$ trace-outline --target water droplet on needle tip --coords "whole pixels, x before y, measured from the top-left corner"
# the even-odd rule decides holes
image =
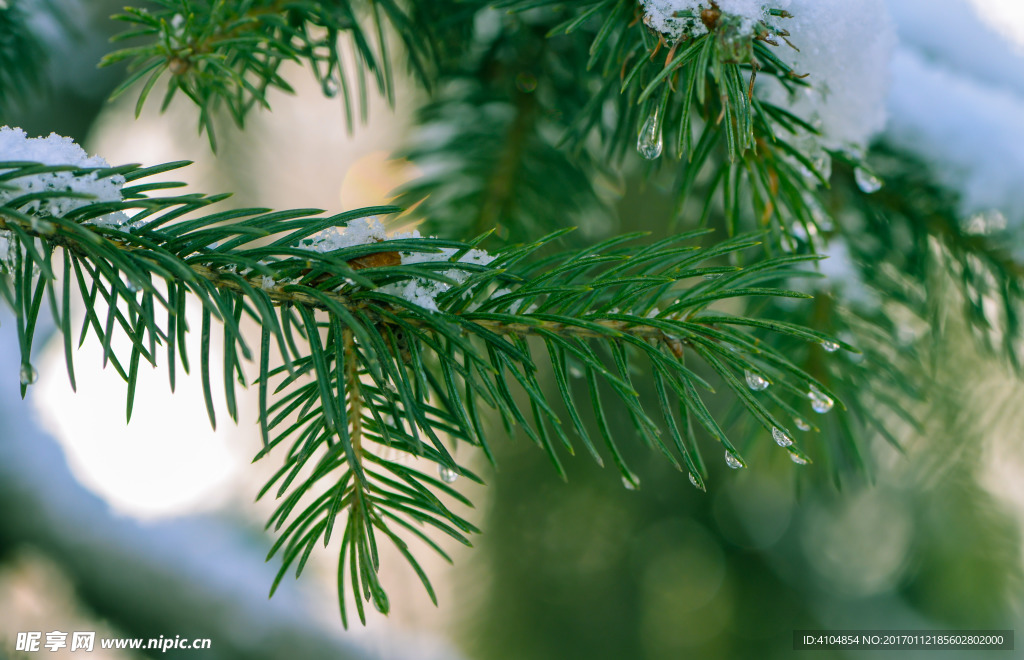
[[[767,379],[758,373],[747,370],[745,373],[745,377],[748,387],[754,391],[762,391],[769,387],[770,383]]]
[[[450,484],[455,482],[458,478],[458,473],[445,465],[438,465],[438,473],[441,480],[446,483]]]
[[[322,84],[323,94],[329,98],[334,98],[338,93],[340,86],[337,77],[332,74],[323,79]]]
[[[807,395],[811,402],[812,409],[817,413],[824,414],[830,411],[834,405],[833,399],[823,393],[812,385]]]
[[[872,194],[880,190],[883,186],[883,182],[876,176],[864,168],[860,167],[856,167],[854,171],[854,176],[856,184],[861,191],[867,194]]]
[[[641,156],[649,160],[655,160],[661,156],[663,148],[663,139],[659,116],[657,110],[648,117],[643,125],[639,134],[637,144],[637,149]]]
[[[34,367],[30,364],[22,364],[20,372],[20,381],[21,385],[26,386],[35,383],[38,379],[38,373]]]
[[[783,431],[777,427],[773,427],[772,432],[773,438],[778,445],[782,447],[787,447],[793,444],[792,439]]]

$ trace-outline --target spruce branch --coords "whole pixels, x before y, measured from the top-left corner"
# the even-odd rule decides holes
[[[146,43],[117,50],[101,60],[101,67],[128,60],[132,72],[111,95],[115,98],[141,83],[136,108],[137,117],[160,78],[169,73],[161,105],[163,111],[180,91],[199,107],[199,130],[206,133],[215,151],[214,115],[223,105],[238,126],[243,127],[246,116],[255,106],[269,108],[267,93],[273,87],[292,94],[293,89],[278,71],[285,62],[307,64],[327,97],[342,95],[349,131],[354,127],[354,107],[365,122],[368,110],[367,74],[388,102],[394,104],[394,79],[384,23],[389,23],[401,37],[413,69],[424,84],[430,86],[433,44],[428,30],[411,29],[412,17],[391,0],[323,2],[287,0],[246,0],[242,3],[207,0],[157,0],[158,10],[128,7],[114,18],[128,23],[129,29],[116,37],[115,41],[143,39]],[[356,78],[352,81],[344,60],[351,57]],[[342,46],[342,35],[351,45],[350,53]]]
[[[172,387],[176,362],[189,371],[184,338],[190,327],[183,304],[189,296],[202,303],[200,369],[208,414],[215,425],[211,372],[214,320],[223,327],[224,392],[229,414],[237,422],[236,382],[244,379],[243,363],[256,361],[260,424],[264,445],[256,458],[284,454],[281,467],[260,492],[281,500],[268,524],[280,534],[270,554],[282,556],[275,587],[292,566],[300,574],[316,543],[328,543],[342,516],[338,595],[344,622],[348,622],[347,588],[363,621],[366,600],[385,613],[390,605],[378,577],[380,537],[393,542],[435,596],[406,539],[414,536],[439,551],[424,526],[467,544],[476,528],[445,502],[470,503],[448,484],[458,476],[480,479],[452,456],[455,442],[478,447],[491,457],[484,409],[494,409],[508,431],[518,427],[546,452],[563,478],[562,457],[575,452],[574,433],[599,463],[608,455],[628,482],[639,484],[604,417],[602,399],[611,396],[621,402],[641,438],[703,488],[708,475],[694,428],[701,427],[738,467],[745,463],[704,401],[721,383],[770,436],[792,438],[783,417],[813,391],[835,398],[828,386],[795,366],[765,338],[773,334],[813,343],[839,340],[796,324],[723,313],[714,306],[736,298],[809,296],[772,285],[815,256],[784,256],[740,268],[707,263],[757,247],[758,236],[737,236],[701,250],[692,242],[708,232],[692,232],[649,243],[637,234],[615,237],[590,248],[540,257],[565,231],[495,251],[492,261],[470,259],[479,243],[403,237],[317,251],[319,233],[399,209],[371,208],[325,217],[310,209],[276,212],[260,209],[208,212],[220,195],[149,196],[167,184],[146,184],[143,178],[184,164],[101,169],[0,162],[5,183],[64,170],[83,176],[125,176],[124,202],[100,202],[60,190],[28,192],[0,206],[0,230],[7,243],[0,292],[16,313],[22,354],[22,392],[30,384],[32,335],[45,297],[62,331],[69,373],[73,383],[73,344],[94,332],[108,361],[128,383],[127,415],[131,413],[139,365],[166,355]],[[660,397],[652,409],[640,399],[632,380],[637,365],[653,378]],[[86,322],[77,334],[71,324],[69,299],[75,287],[86,304]],[[60,215],[47,214],[38,203],[72,195],[82,204]],[[748,389],[753,374],[775,387],[768,399]],[[434,287],[433,307],[410,293],[409,285]],[[131,339],[130,355],[118,354],[111,339],[118,332]],[[260,327],[258,347],[241,329],[246,318]],[[543,374],[551,370],[558,396],[550,398]],[[127,224],[111,222],[111,213],[134,213]],[[391,451],[417,460],[413,466],[388,457]],[[806,461],[804,450],[789,446],[798,463]],[[414,259],[447,250],[439,261]],[[437,478],[422,470],[433,465]]]
[[[497,218],[502,231],[533,222],[556,227],[579,215],[578,210],[605,207],[594,181],[615,178],[597,163],[620,162],[634,148],[652,161],[652,168],[673,168],[676,209],[670,228],[679,227],[696,199],[703,224],[712,222],[720,209],[727,232],[767,231],[766,253],[821,248],[812,239],[826,229],[820,187],[828,185],[832,158],[859,163],[861,154],[825,151],[818,143],[818,129],[763,93],[753,82],[758,74],[789,95],[825,81],[806,80],[773,51],[788,47],[785,12],[775,12],[748,35],[737,32],[735,19],[721,14],[707,21],[707,34],[670,43],[643,23],[639,3],[631,0],[605,0],[568,6],[563,3],[508,0],[497,5],[509,12],[499,18],[498,29],[439,69],[441,95],[421,113],[422,135],[403,155],[422,164],[428,174],[404,188],[403,204],[424,203],[418,212],[441,227],[464,226],[466,217],[488,217],[509,198],[523,210]],[[515,195],[492,194],[508,190],[511,155],[521,163],[519,171],[542,173],[517,186]],[[464,34],[461,22],[473,18],[468,12],[452,20],[451,34]],[[528,81],[529,88],[507,89],[511,79]],[[674,166],[662,153],[685,159],[685,166]],[[507,104],[507,114],[498,113],[490,102]],[[486,3],[469,3],[482,13]],[[469,107],[478,109],[473,117],[466,116]],[[532,120],[538,128],[524,131]]]

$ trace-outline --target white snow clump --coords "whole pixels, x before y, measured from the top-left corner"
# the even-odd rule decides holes
[[[327,252],[358,245],[365,245],[387,240],[387,235],[383,224],[375,217],[357,219],[349,223],[341,233],[334,227],[313,237],[304,248],[320,252]],[[439,311],[436,301],[437,297],[452,287],[448,283],[418,278],[412,278],[406,281],[393,283],[380,287],[378,291],[405,299],[429,311]],[[401,264],[411,264],[438,262],[449,262],[458,251],[454,248],[440,248],[438,252],[400,252]],[[471,249],[459,258],[457,262],[485,265],[494,260],[493,256],[483,250]],[[464,283],[471,273],[458,269],[442,271],[446,277],[458,283]],[[392,239],[414,239],[423,238],[418,230],[393,234]]]
[[[125,182],[124,176],[117,175],[100,178],[98,172],[79,175],[69,172],[54,172],[18,178],[4,182],[16,188],[12,190],[0,189],[0,205],[28,193],[47,191],[70,192],[89,195],[92,199],[69,197],[55,197],[33,201],[21,209],[25,212],[41,216],[61,217],[71,211],[96,202],[116,202],[122,200],[121,188]],[[0,161],[33,161],[48,165],[69,165],[87,168],[102,168],[110,166],[104,159],[98,156],[91,157],[70,138],[51,133],[47,138],[29,138],[21,128],[2,126],[0,130]],[[119,212],[88,220],[90,224],[119,227],[129,220],[123,213]]]
[[[436,300],[437,296],[452,288],[449,284],[437,281],[414,278],[406,282],[390,284],[380,288],[381,292],[396,295],[430,311],[438,311]],[[453,248],[441,248],[439,253],[401,253],[403,264],[438,262],[448,262],[457,251]],[[458,263],[471,263],[487,266],[495,258],[485,251],[472,248],[458,259]],[[471,274],[466,270],[444,270],[444,275],[460,284],[466,281]],[[401,236],[401,238],[420,238],[419,232],[415,231],[409,236]]]
[[[387,237],[383,224],[375,217],[357,219],[348,223],[343,232],[339,232],[337,228],[332,227],[308,239],[300,248],[323,253],[350,247],[384,241]]]
[[[1020,192],[1024,168],[1024,97],[953,73],[927,61],[912,51],[901,49],[893,63],[893,74],[897,83],[890,98],[891,122],[887,132],[888,141],[895,146],[908,151],[933,165],[932,172],[942,184],[960,193],[961,211],[966,214],[984,212],[994,208],[1017,220],[1024,219],[1024,199]]]
[[[751,36],[758,23],[763,21],[790,33],[789,40],[800,52],[785,45],[773,48],[773,52],[793,68],[797,74],[808,74],[809,89],[800,90],[792,98],[779,83],[758,78],[768,101],[785,106],[821,131],[816,147],[837,150],[861,150],[885,126],[889,63],[896,43],[895,31],[884,0],[717,0],[716,4],[723,14],[739,18],[739,33]],[[710,0],[641,0],[647,25],[673,41],[684,36],[692,39],[708,31],[700,19],[700,11],[711,7]],[[791,14],[790,18],[769,17],[769,9],[785,10]],[[686,12],[698,18],[674,16],[678,12]]]
[[[778,21],[778,25],[790,32],[789,40],[800,52],[784,45],[772,51],[791,66],[798,75],[809,74],[806,79],[810,86],[789,99],[789,109],[822,132],[819,144],[826,149],[858,151],[866,147],[871,138],[886,126],[886,100],[889,90],[889,65],[896,43],[895,30],[884,0],[780,0],[772,4],[791,13],[793,18]],[[772,88],[767,100],[784,105],[787,93],[776,83],[769,83]]]
[[[1024,42],[1017,45],[1010,36],[1001,34],[999,30],[1011,27],[1012,23],[995,24],[993,20],[998,14],[999,3],[992,3],[988,0],[888,0],[888,6],[895,22],[901,48],[911,49],[931,63],[955,74],[992,87],[1004,88],[1024,97]]]
[[[940,183],[960,194],[960,212],[970,217],[968,229],[982,216],[1004,217],[997,223],[982,222],[982,233],[1008,225],[1018,231],[1024,226],[1024,197],[1019,193],[1024,176],[1024,53],[982,21],[983,16],[966,0],[891,0],[892,11],[897,20],[902,45],[892,63],[893,88],[889,100],[890,121],[885,136],[888,143],[925,161]]]
[[[645,12],[644,21],[649,27],[665,35],[671,43],[686,35],[689,39],[706,33],[707,29],[699,17],[702,10],[711,8],[711,3],[707,0],[641,0]],[[777,7],[778,2],[764,2],[760,0],[717,0],[716,4],[722,12],[740,18],[739,33],[746,35],[752,34],[756,24],[765,18],[767,8]],[[676,12],[688,12],[696,18],[675,16]]]

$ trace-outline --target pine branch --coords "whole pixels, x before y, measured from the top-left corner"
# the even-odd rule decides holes
[[[149,42],[112,52],[101,61],[101,67],[128,59],[132,72],[112,94],[115,98],[141,83],[136,108],[136,117],[161,77],[170,74],[160,109],[165,110],[179,91],[199,106],[199,132],[206,132],[215,151],[214,114],[223,105],[240,128],[253,107],[269,108],[267,93],[272,88],[294,92],[278,71],[284,62],[307,63],[326,97],[342,96],[350,131],[356,106],[364,122],[368,113],[367,75],[371,76],[380,94],[393,105],[394,87],[391,59],[384,30],[385,22],[392,24],[408,51],[411,67],[425,85],[430,85],[433,45],[428,31],[410,29],[411,17],[391,0],[323,2],[284,0],[248,0],[228,3],[210,0],[158,0],[159,11],[127,7],[124,14],[113,17],[130,25],[115,41],[143,39]],[[344,60],[347,55],[340,42],[341,35],[347,36],[356,70],[354,82],[349,79]],[[362,22],[372,23],[372,36]]]
[[[317,541],[329,542],[338,516],[344,517],[339,570],[339,600],[346,623],[346,582],[362,620],[367,599],[384,612],[390,607],[378,577],[378,535],[386,536],[410,562],[433,598],[432,587],[404,540],[410,534],[440,549],[419,527],[428,526],[466,544],[476,529],[442,500],[470,503],[447,484],[459,475],[480,480],[452,457],[452,443],[465,442],[492,455],[480,414],[494,408],[508,430],[519,427],[547,453],[562,476],[562,455],[575,452],[563,418],[598,462],[610,455],[625,479],[637,483],[603,417],[602,397],[615,396],[632,419],[639,435],[703,488],[707,473],[693,428],[700,425],[738,467],[745,462],[704,403],[719,381],[784,446],[792,436],[778,413],[807,402],[808,391],[835,398],[828,386],[801,370],[757,335],[771,332],[809,343],[841,341],[790,323],[726,314],[713,309],[718,302],[754,296],[803,298],[807,295],[769,285],[814,256],[784,256],[742,268],[707,265],[707,261],[756,248],[758,237],[738,236],[703,250],[690,243],[707,232],[693,232],[646,244],[636,234],[617,237],[588,249],[538,258],[564,231],[527,244],[501,248],[489,260],[471,243],[411,237],[324,248],[323,230],[398,210],[382,206],[323,218],[310,209],[277,212],[255,209],[208,213],[206,208],[221,198],[196,195],[149,197],[146,191],[166,187],[139,182],[147,175],[181,166],[181,162],[145,169],[130,166],[102,170],[0,162],[4,182],[67,171],[82,177],[125,176],[124,202],[92,202],[79,193],[51,190],[26,193],[0,206],[0,226],[7,245],[0,290],[17,315],[23,367],[22,391],[31,383],[31,339],[45,297],[64,334],[69,373],[73,380],[73,342],[95,332],[105,359],[127,380],[129,418],[140,361],[156,364],[162,348],[172,376],[178,359],[186,370],[184,298],[191,296],[202,303],[200,368],[208,411],[213,422],[210,346],[214,319],[224,328],[224,392],[231,418],[237,419],[235,385],[245,361],[257,361],[263,457],[285,449],[282,466],[263,488],[282,500],[268,524],[281,534],[270,555],[281,554],[282,564],[275,586],[293,564],[300,574]],[[634,364],[646,365],[660,393],[651,410],[639,398],[629,375]],[[86,305],[85,325],[77,335],[71,326],[69,298],[75,285]],[[383,456],[391,450],[436,466],[439,478]],[[70,197],[80,204],[61,215],[48,214],[40,204]],[[245,316],[262,328],[257,351],[240,329]],[[558,398],[549,398],[539,378],[549,368],[558,384]],[[131,340],[130,355],[117,354],[111,338],[119,331]],[[109,215],[134,211],[129,224],[116,225]],[[586,417],[597,421],[597,443],[586,429]],[[761,392],[770,382],[781,394],[757,395],[744,383]],[[799,463],[807,460],[802,449],[786,446]],[[581,370],[584,384],[574,384],[568,373]]]
[[[508,10],[495,34],[460,53],[459,67],[439,74],[456,92],[437,100],[422,113],[423,140],[404,153],[430,173],[404,190],[403,205],[424,201],[420,213],[440,227],[464,226],[466,216],[491,217],[489,210],[508,199],[510,155],[521,160],[523,170],[539,173],[510,198],[524,210],[511,216],[516,223],[496,218],[503,233],[510,226],[561,226],[581,208],[597,208],[593,182],[603,176],[595,162],[622,160],[634,147],[656,167],[676,169],[674,231],[697,200],[703,225],[720,208],[729,234],[768,230],[767,254],[818,247],[810,238],[824,231],[820,187],[828,185],[832,157],[860,165],[861,154],[827,152],[817,144],[818,129],[783,107],[765,100],[753,81],[758,74],[793,94],[821,81],[806,81],[772,51],[786,38],[784,11],[759,24],[749,36],[738,34],[734,19],[719,13],[706,34],[671,44],[644,24],[636,1],[606,0],[567,7],[563,3],[510,0],[497,5]],[[485,101],[509,103],[509,120],[495,124],[496,112]],[[522,128],[531,116],[548,125],[524,140]],[[529,92],[505,89],[513,78],[529,80]],[[462,22],[473,18],[462,14],[450,30],[463,34]],[[685,166],[674,166],[662,152],[686,159]],[[467,107],[480,108],[475,117],[466,117]],[[617,121],[607,120],[612,108]]]

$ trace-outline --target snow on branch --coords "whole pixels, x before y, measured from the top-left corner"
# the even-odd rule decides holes
[[[900,33],[903,44],[892,61],[893,88],[888,101],[890,120],[884,137],[889,143],[931,165],[935,178],[961,196],[961,212],[965,215],[999,210],[1012,225],[1024,225],[1024,198],[1020,193],[1020,183],[1024,178],[1024,55],[983,25],[962,0],[945,0],[922,7],[920,2],[893,3],[895,13],[900,20]],[[944,39],[940,49],[934,41]]]

